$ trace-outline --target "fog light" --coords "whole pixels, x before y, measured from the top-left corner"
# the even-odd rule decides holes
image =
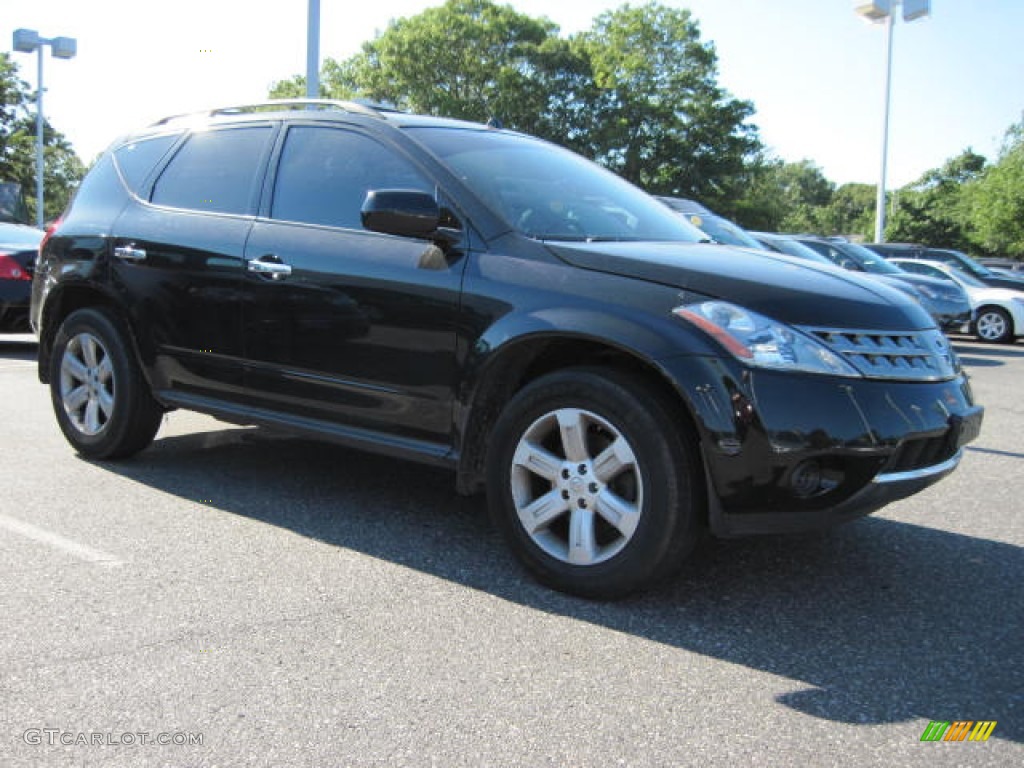
[[[790,477],[790,485],[794,494],[800,498],[808,498],[818,493],[822,486],[822,475],[821,468],[818,462],[814,460],[808,460],[799,464],[793,471]]]

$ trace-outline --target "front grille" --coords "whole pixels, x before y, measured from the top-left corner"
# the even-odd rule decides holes
[[[901,445],[890,460],[886,468],[886,472],[903,472],[927,468],[943,462],[953,457],[956,452],[956,446],[949,434],[937,437],[931,437],[908,440]]]
[[[920,380],[944,380],[954,377],[959,369],[959,365],[951,346],[941,331],[935,330],[909,332],[883,332],[866,330],[803,328],[809,333],[843,358],[865,377],[887,379]]]

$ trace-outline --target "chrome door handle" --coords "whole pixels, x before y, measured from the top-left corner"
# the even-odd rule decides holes
[[[254,260],[250,260],[247,264],[248,271],[258,274],[268,276],[272,279],[277,280],[283,279],[292,274],[292,269],[290,265],[282,263],[278,260],[270,261],[277,258],[270,255],[266,255]]]
[[[128,261],[142,261],[148,256],[144,249],[135,248],[133,244],[125,246],[118,246],[114,248],[114,253],[115,257]]]

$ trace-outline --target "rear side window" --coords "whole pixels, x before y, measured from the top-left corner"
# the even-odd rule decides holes
[[[269,125],[194,133],[176,154],[155,184],[151,201],[156,204],[204,211],[241,214],[251,213],[253,206],[255,182],[261,168],[261,160],[272,132]]]
[[[400,189],[433,192],[433,187],[404,156],[363,135],[342,129],[296,126],[289,130],[279,164],[275,185],[271,216],[276,219],[354,229],[362,229],[361,208],[369,189]]]
[[[135,194],[139,194],[144,181],[177,139],[178,135],[168,135],[136,141],[121,147],[114,152],[117,166],[130,190]]]

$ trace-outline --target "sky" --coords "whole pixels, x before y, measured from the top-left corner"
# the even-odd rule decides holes
[[[244,0],[0,0],[0,50],[11,51],[14,28],[36,29],[45,37],[77,37],[79,55],[70,61],[44,56],[44,114],[71,142],[84,161],[89,162],[117,136],[172,114],[265,99],[272,82],[305,72],[307,0],[283,0],[273,6]],[[779,157],[788,162],[809,159],[835,183],[877,183],[880,174],[885,48],[884,27],[865,22],[853,12],[858,0],[661,0],[666,5],[689,9],[700,26],[702,39],[716,46],[720,85],[737,98],[752,101],[762,141]],[[889,148],[888,188],[902,186],[968,148],[995,160],[1006,128],[1024,118],[1024,0],[932,0],[932,16],[908,24],[898,19],[895,26]],[[321,56],[345,59],[394,20],[440,4],[442,0],[321,0]],[[507,0],[520,12],[553,20],[565,35],[587,29],[597,14],[624,4],[618,0]],[[36,54],[12,53],[23,79],[36,88]]]

